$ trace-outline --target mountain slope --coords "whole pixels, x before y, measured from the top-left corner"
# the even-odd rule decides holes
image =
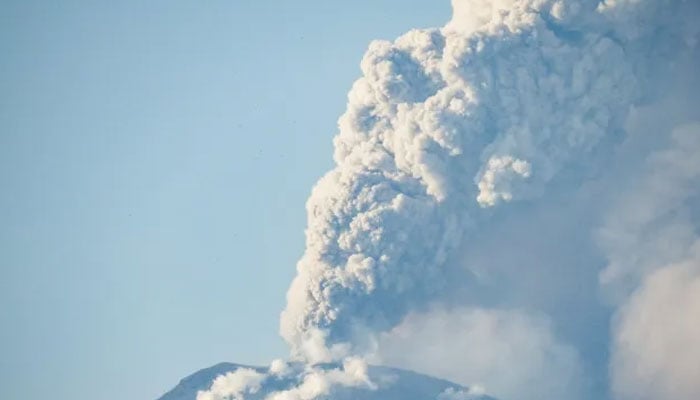
[[[337,400],[444,400],[495,400],[486,396],[468,395],[466,388],[448,381],[424,375],[409,371],[385,367],[369,366],[369,377],[378,387],[372,390],[366,388],[344,387],[334,389],[332,395],[319,398]],[[266,373],[268,368],[247,366],[231,363],[221,363],[199,371],[181,380],[178,385],[157,400],[196,400],[197,392],[209,389],[215,377],[243,368],[252,369],[261,373]],[[295,383],[293,379],[277,381],[264,385],[256,395],[246,396],[246,400],[264,399],[265,395],[277,390],[287,389]]]

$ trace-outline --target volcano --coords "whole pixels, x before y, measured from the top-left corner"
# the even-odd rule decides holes
[[[377,366],[370,366],[367,371],[373,387],[335,387],[330,394],[318,398],[320,399],[349,400],[496,400],[491,397],[479,393],[478,389],[470,388],[444,380],[406,370]],[[216,378],[243,369],[252,370],[265,375],[269,374],[269,367],[256,367],[225,362],[198,371],[189,376],[184,378],[171,390],[157,400],[196,400],[198,392],[208,390]],[[297,373],[290,376],[266,381],[253,393],[245,394],[245,400],[263,400],[272,393],[289,389],[300,385]],[[329,371],[338,366],[334,364],[326,364],[321,367]]]

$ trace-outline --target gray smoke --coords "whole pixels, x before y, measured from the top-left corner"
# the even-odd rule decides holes
[[[603,149],[625,138],[624,124],[632,107],[657,95],[651,77],[668,72],[673,61],[695,38],[691,21],[686,25],[679,12],[693,5],[682,1],[546,1],[538,0],[470,1],[454,1],[455,16],[443,29],[413,30],[393,42],[374,41],[362,61],[363,76],[354,85],[348,96],[348,111],[339,120],[340,131],[334,142],[336,167],[318,182],[308,202],[307,246],[288,294],[288,305],[282,315],[281,332],[298,356],[314,361],[330,360],[348,352],[362,351],[365,336],[393,328],[408,314],[443,296],[448,287],[446,279],[459,273],[451,259],[459,245],[476,238],[494,208],[506,202],[540,197],[550,181],[568,167],[584,168]]]
[[[614,398],[622,399],[700,399],[699,373],[700,255],[700,129],[697,123],[700,21],[700,1],[685,0],[453,0],[454,18],[442,28],[410,31],[395,41],[373,41],[361,63],[362,77],[353,84],[334,144],[336,166],[317,183],[307,204],[306,248],[288,293],[279,331],[291,347],[292,359],[309,365],[300,376],[300,386],[275,394],[271,399],[311,399],[328,394],[333,385],[373,387],[365,373],[367,361],[401,366],[479,386],[507,400]],[[220,381],[198,399],[217,400],[254,390],[267,378],[247,371]],[[343,363],[331,375],[313,365],[325,362]],[[468,398],[469,393],[449,392],[443,398]]]

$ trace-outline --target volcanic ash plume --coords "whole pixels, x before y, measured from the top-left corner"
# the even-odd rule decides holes
[[[676,18],[682,9],[694,6],[686,1],[636,1],[454,0],[454,18],[442,29],[413,30],[393,42],[373,41],[361,64],[363,75],[349,92],[347,111],[339,120],[340,131],[334,142],[336,167],[319,181],[307,203],[308,221],[305,251],[288,294],[288,305],[281,318],[281,332],[296,355],[313,362],[328,361],[353,351],[362,351],[368,336],[395,327],[411,311],[421,309],[446,293],[448,276],[458,275],[451,259],[458,245],[479,235],[480,226],[488,223],[489,209],[513,200],[537,198],[562,169],[588,162],[603,148],[624,138],[624,122],[631,107],[652,97],[649,78],[663,70],[695,38],[692,25]]]
[[[279,362],[266,373],[244,369],[220,378],[199,400],[235,399],[262,392],[267,382],[293,382],[264,399],[312,399],[332,395],[335,386],[378,388],[368,374],[368,361],[406,367],[481,388],[501,398],[522,400],[607,398],[688,400],[700,398],[698,375],[700,250],[700,131],[698,123],[700,2],[693,0],[453,0],[454,17],[442,28],[410,31],[395,41],[373,41],[361,63],[362,77],[353,84],[334,144],[336,166],[317,183],[307,204],[306,248],[289,291],[279,330],[293,352],[289,363]],[[439,398],[472,398],[481,394],[454,387]]]

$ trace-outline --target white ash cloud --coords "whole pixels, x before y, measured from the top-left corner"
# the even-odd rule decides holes
[[[391,331],[380,336],[378,347],[377,361],[390,365],[397,365],[467,385],[475,385],[491,395],[504,399],[536,400],[548,398],[563,398],[574,400],[581,392],[583,372],[576,349],[559,341],[552,331],[551,323],[546,316],[523,311],[474,308],[462,308],[451,310],[434,310],[421,314],[410,314],[402,323]]]
[[[611,211],[608,223],[601,232],[604,242],[609,248],[609,264],[600,276],[604,288],[617,294],[614,298],[621,306],[616,317],[611,345],[613,352],[611,363],[612,388],[618,399],[645,399],[668,398],[683,400],[697,399],[700,394],[700,385],[697,379],[700,373],[700,293],[700,221],[691,214],[700,212],[700,122],[677,126],[669,136],[666,147],[652,152],[641,167],[640,179],[619,197],[619,202]]]
[[[685,4],[681,1],[619,2],[520,0],[487,2],[462,0],[454,2],[455,18],[443,29],[413,30],[393,42],[373,41],[361,64],[363,76],[353,85],[335,142],[335,167],[318,182],[308,202],[307,246],[288,294],[288,305],[281,318],[281,332],[296,356],[316,362],[363,350],[360,337],[394,328],[408,313],[442,297],[455,267],[450,260],[459,246],[479,233],[484,207],[493,208],[510,201],[537,198],[563,168],[584,163],[602,146],[608,146],[624,137],[624,123],[631,107],[649,98],[649,76],[674,54],[655,60],[658,47],[679,52],[688,42],[686,24],[671,23],[668,16]],[[663,43],[656,37],[661,29],[664,33]],[[323,350],[310,350],[321,343]]]
[[[700,242],[697,242],[694,256],[679,263],[665,266],[650,274],[622,310],[614,339],[614,354],[612,362],[613,386],[618,398],[644,400],[660,399],[689,400],[697,399],[700,394],[700,329]]]
[[[290,345],[295,368],[280,361],[273,370],[293,377],[296,384],[265,399],[310,399],[326,396],[335,386],[371,388],[375,384],[362,373],[368,360],[416,369],[478,387],[507,399],[612,398],[619,400],[663,398],[700,399],[700,391],[692,379],[697,352],[682,353],[682,348],[700,348],[697,330],[697,254],[694,249],[700,230],[700,150],[698,125],[692,123],[700,103],[697,91],[685,89],[687,77],[697,75],[700,3],[690,0],[453,0],[454,16],[443,28],[412,30],[394,41],[373,41],[361,63],[362,77],[353,84],[334,144],[335,167],[316,184],[307,203],[306,247],[287,295],[287,305],[281,316],[280,333]],[[251,394],[275,376],[248,374],[227,377],[197,400],[214,400]],[[456,390],[445,392],[439,399],[465,399],[480,393]],[[330,371],[317,366],[328,361],[345,364]]]
[[[197,400],[243,400],[250,397],[263,400],[311,400],[330,395],[334,387],[363,387],[371,389],[375,388],[374,384],[369,380],[366,362],[360,358],[348,357],[339,367],[329,368],[301,365],[291,365],[281,360],[274,360],[266,371],[259,371],[248,368],[241,368],[216,378],[209,389],[198,393]],[[260,389],[265,385],[265,390]]]
[[[262,373],[250,368],[240,368],[233,372],[219,376],[213,381],[211,387],[206,391],[199,392],[197,396],[197,400],[221,400],[228,399],[239,400],[244,399],[246,395],[255,394],[260,390],[262,382],[265,380],[266,376]]]

